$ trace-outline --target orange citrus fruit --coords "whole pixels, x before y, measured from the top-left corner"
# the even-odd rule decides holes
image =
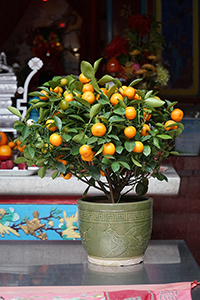
[[[91,104],[95,101],[95,97],[94,93],[91,92],[91,91],[87,91],[82,94],[82,99],[83,99],[90,103]]]
[[[54,133],[50,135],[49,140],[52,145],[57,146],[61,145],[62,141],[62,137],[57,133]]]
[[[11,148],[14,148],[16,145],[13,141],[10,141],[10,143],[9,141],[7,145]]]
[[[176,124],[176,122],[172,120],[169,120],[165,122],[164,126],[165,130],[169,131],[167,130],[177,129],[177,126],[172,126],[168,127],[169,125],[173,125],[175,122]]]
[[[93,160],[93,152],[88,156],[81,155],[82,160],[87,161],[89,162]]]
[[[105,176],[105,174],[101,169],[100,172],[101,176]]]
[[[106,126],[102,123],[96,123],[91,127],[91,131],[94,136],[100,136],[100,137],[104,135],[105,135],[106,131]]]
[[[81,156],[88,157],[92,154],[93,156],[93,153],[91,147],[88,145],[83,145],[79,148],[79,152]]]
[[[93,93],[94,93],[94,89],[92,85],[93,84],[87,83],[83,85],[82,91],[83,93],[89,91]]]
[[[69,102],[73,101],[74,99],[74,97],[72,93],[67,93],[69,94],[65,94],[65,96],[64,96],[66,101]]]
[[[56,157],[56,160],[64,164],[65,166],[67,163],[67,161],[61,158],[65,156],[64,155],[60,155]]]
[[[134,146],[133,152],[140,153],[143,151],[144,147],[143,143],[139,141],[135,141],[135,148]]]
[[[128,107],[126,107],[125,112],[125,117],[130,120],[134,119],[135,118],[137,113],[136,114],[136,109],[134,107],[130,106]]]
[[[44,90],[42,90],[39,92],[43,94],[43,96],[39,96],[40,99],[45,101],[46,100],[49,98],[48,92]]]
[[[12,149],[7,145],[4,145],[0,146],[0,160],[6,160],[11,158],[12,156]]]
[[[104,144],[103,149],[103,155],[107,154],[112,155],[114,154],[116,149],[114,144],[110,142],[106,144]]]
[[[172,120],[176,121],[177,122],[181,121],[183,117],[183,115],[184,115],[182,110],[177,108],[175,109],[171,112],[171,116]]]
[[[120,92],[122,96],[126,96],[124,94],[124,89],[128,87],[124,85],[123,86],[119,88],[119,92]]]
[[[126,87],[123,91],[123,95],[129,99],[134,99],[135,93],[136,95],[136,90],[132,87]]]
[[[115,106],[117,103],[118,105],[119,100],[118,102],[118,99],[122,101],[123,101],[123,96],[119,93],[116,93],[112,94],[112,95],[110,99],[110,103]]]
[[[141,96],[140,95],[136,93],[134,97],[134,100],[142,100]]]
[[[146,121],[147,121],[151,118],[151,114],[148,113],[146,108],[144,108],[143,114],[145,122]]]
[[[72,176],[72,174],[70,173],[65,174],[67,175],[61,174],[61,175],[65,180],[69,180]]]
[[[147,136],[148,134],[148,132],[146,132],[150,130],[150,129],[149,125],[145,124],[143,124],[142,131],[139,133],[143,136]]]
[[[79,76],[79,81],[85,84],[85,83],[89,83],[90,82],[90,78],[89,80],[86,76],[84,76],[82,72]]]
[[[8,139],[7,140],[7,136],[4,132],[0,132],[0,146],[8,144],[7,143]]]
[[[136,128],[133,126],[129,126],[125,128],[124,131],[125,136],[130,139],[134,137],[136,134]]]
[[[55,123],[53,119],[48,119],[46,122],[46,127],[51,131],[55,131],[57,128],[57,126],[52,126],[54,124],[55,125]]]

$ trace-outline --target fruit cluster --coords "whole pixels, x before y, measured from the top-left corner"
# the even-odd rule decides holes
[[[16,165],[14,161],[13,160],[13,154],[14,150],[16,150],[15,152],[23,153],[25,146],[26,145],[21,146],[21,143],[17,138],[16,141],[9,141],[9,140],[5,132],[0,132],[0,169],[14,169],[12,168]],[[24,165],[19,164],[17,168],[22,169],[27,168],[27,165],[23,164]]]

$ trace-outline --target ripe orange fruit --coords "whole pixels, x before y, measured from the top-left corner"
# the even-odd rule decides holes
[[[45,96],[39,96],[40,99],[45,101],[46,100],[49,98],[48,92],[44,90],[41,90],[40,93],[41,93]]]
[[[7,145],[4,145],[0,146],[0,160],[7,160],[11,158],[12,156],[12,149]]]
[[[135,108],[131,106],[127,107],[126,106],[125,113],[125,117],[130,120],[134,119],[135,118],[137,113],[136,112]]]
[[[82,72],[79,76],[79,81],[85,84],[85,83],[89,83],[90,81],[90,79],[89,79],[83,75],[83,74]]]
[[[16,145],[13,141],[10,141],[10,143],[9,141],[7,145],[11,148],[14,148]]]
[[[183,117],[183,115],[184,115],[182,110],[177,108],[175,109],[171,112],[171,116],[172,120],[176,121],[177,122],[181,121]]]
[[[64,96],[66,101],[69,102],[74,100],[74,97],[72,93],[67,93],[69,94],[65,94],[65,96]]]
[[[124,89],[128,87],[124,85],[123,86],[119,88],[119,92],[120,92],[123,97],[124,95]]]
[[[149,125],[145,124],[143,124],[143,127],[141,132],[139,133],[143,136],[147,136],[148,134],[147,130],[148,132],[150,129]]]
[[[27,145],[22,145],[24,146],[19,146],[17,147],[20,152],[20,153],[24,152],[24,150],[26,146]]]
[[[82,94],[82,99],[83,99],[90,103],[91,104],[95,101],[95,97],[94,93],[91,92],[91,91],[87,91]]]
[[[125,128],[124,131],[125,136],[130,139],[134,137],[136,134],[136,128],[133,126],[129,126]]]
[[[83,145],[79,148],[79,152],[81,156],[88,157],[92,154],[93,157],[93,153],[91,147],[88,145]]]
[[[61,174],[61,175],[65,180],[69,180],[72,176],[72,174],[70,173],[65,174],[67,175]]]
[[[52,145],[57,146],[61,145],[62,141],[62,137],[57,133],[54,133],[50,135],[49,140]]]
[[[107,154],[112,155],[114,154],[116,149],[114,144],[110,142],[106,144],[104,144],[103,149],[103,155]]]
[[[105,176],[105,174],[101,169],[100,172],[101,176]]]
[[[83,93],[89,91],[93,93],[94,93],[94,89],[92,85],[93,84],[88,83],[86,84],[84,84],[82,90]]]
[[[96,123],[91,127],[91,131],[94,136],[100,136],[100,137],[104,135],[106,132],[106,126],[102,123]]]
[[[134,146],[133,152],[140,153],[143,151],[144,147],[143,143],[139,141],[135,141],[135,148]]]
[[[147,121],[151,118],[151,114],[148,113],[146,108],[144,108],[143,114],[145,122],[146,121]],[[146,112],[145,113],[145,111],[146,111]]]
[[[56,157],[56,160],[64,164],[65,166],[67,163],[67,161],[63,159],[60,158],[65,156],[64,155],[60,155]]]
[[[122,101],[123,101],[123,96],[119,93],[116,93],[112,94],[112,95],[110,99],[110,103],[115,106],[119,101],[118,100],[118,99]]]
[[[89,162],[93,160],[93,152],[88,156],[81,155],[82,160],[87,161]]]
[[[135,93],[136,95],[136,90],[132,87],[128,87],[124,89],[123,92],[124,96],[125,96],[129,99],[134,99]]]
[[[4,132],[0,132],[0,146],[8,144],[7,143],[8,139],[7,140],[7,136]]]
[[[177,123],[172,120],[169,120],[165,122],[164,127],[166,131],[174,129],[177,129],[177,126],[173,126],[167,127],[170,125],[174,125],[172,124]]]
[[[55,125],[55,123],[53,119],[48,119],[46,122],[46,129],[47,127],[50,131],[54,131],[58,128],[56,127],[58,126],[52,126],[53,123]]]
[[[136,93],[134,97],[134,100],[142,100],[141,96],[140,95]]]

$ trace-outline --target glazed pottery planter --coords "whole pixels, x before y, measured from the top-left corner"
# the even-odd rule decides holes
[[[148,245],[151,236],[152,226],[152,217],[153,199],[148,197],[129,196],[124,198],[119,203],[115,204],[107,203],[104,197],[89,197],[81,199],[78,199],[79,229],[83,246],[87,253],[88,257],[88,261],[94,264],[101,265],[119,266],[136,264],[141,262]]]

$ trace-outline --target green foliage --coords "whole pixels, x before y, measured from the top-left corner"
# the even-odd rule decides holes
[[[174,141],[177,135],[182,134],[183,126],[180,122],[176,124],[178,128],[165,131],[164,126],[165,122],[170,119],[170,114],[176,102],[156,99],[153,91],[135,90],[141,96],[140,100],[129,99],[125,97],[114,106],[110,103],[110,96],[121,86],[121,82],[107,74],[97,81],[95,75],[101,60],[101,58],[92,65],[84,60],[81,64],[81,72],[88,78],[94,87],[96,100],[92,104],[81,98],[83,84],[73,75],[67,76],[67,84],[62,89],[59,95],[52,90],[59,85],[61,77],[57,76],[39,88],[48,92],[49,99],[45,100],[32,99],[30,110],[37,109],[40,115],[38,122],[29,124],[27,115],[24,120],[16,121],[14,126],[17,131],[22,145],[26,145],[23,157],[18,158],[17,163],[26,161],[29,166],[33,164],[40,167],[38,174],[42,179],[46,174],[46,170],[50,169],[54,171],[52,175],[53,179],[62,174],[70,173],[89,185],[84,194],[86,194],[91,186],[102,191],[110,201],[117,203],[127,186],[134,187],[140,196],[148,192],[148,179],[152,176],[160,180],[166,180],[166,178],[159,170],[162,160],[172,154],[178,154],[173,151]],[[83,159],[78,151],[83,144],[89,145],[93,153],[92,159],[88,161]],[[103,123],[106,127],[106,133],[102,136],[94,136],[91,131],[91,127],[96,123]],[[60,101],[64,99],[66,91],[74,94],[74,100],[69,102],[69,106],[66,110],[62,110],[59,105]],[[125,110],[127,106],[132,106],[136,109],[137,115],[132,121],[125,117]],[[52,145],[49,139],[52,133],[56,133],[62,137],[62,143],[58,146]],[[124,134],[124,129],[129,126],[134,126],[137,134],[129,140]],[[112,143],[115,147],[115,152],[111,155],[103,152],[106,143]],[[134,152],[136,141],[142,142],[144,147],[140,153]],[[115,84],[104,94],[101,89],[106,83],[111,81]],[[145,122],[150,128],[146,135],[140,135]],[[15,107],[8,107],[11,112],[21,118],[20,112]],[[51,127],[47,128],[46,123],[50,118],[54,122]],[[148,121],[144,116],[144,112],[152,116]],[[30,95],[41,96],[37,90]],[[133,86],[138,83],[137,79],[129,85]],[[51,131],[52,126],[56,127],[56,131]],[[103,171],[106,176],[101,176]],[[61,161],[57,157],[61,157]]]

